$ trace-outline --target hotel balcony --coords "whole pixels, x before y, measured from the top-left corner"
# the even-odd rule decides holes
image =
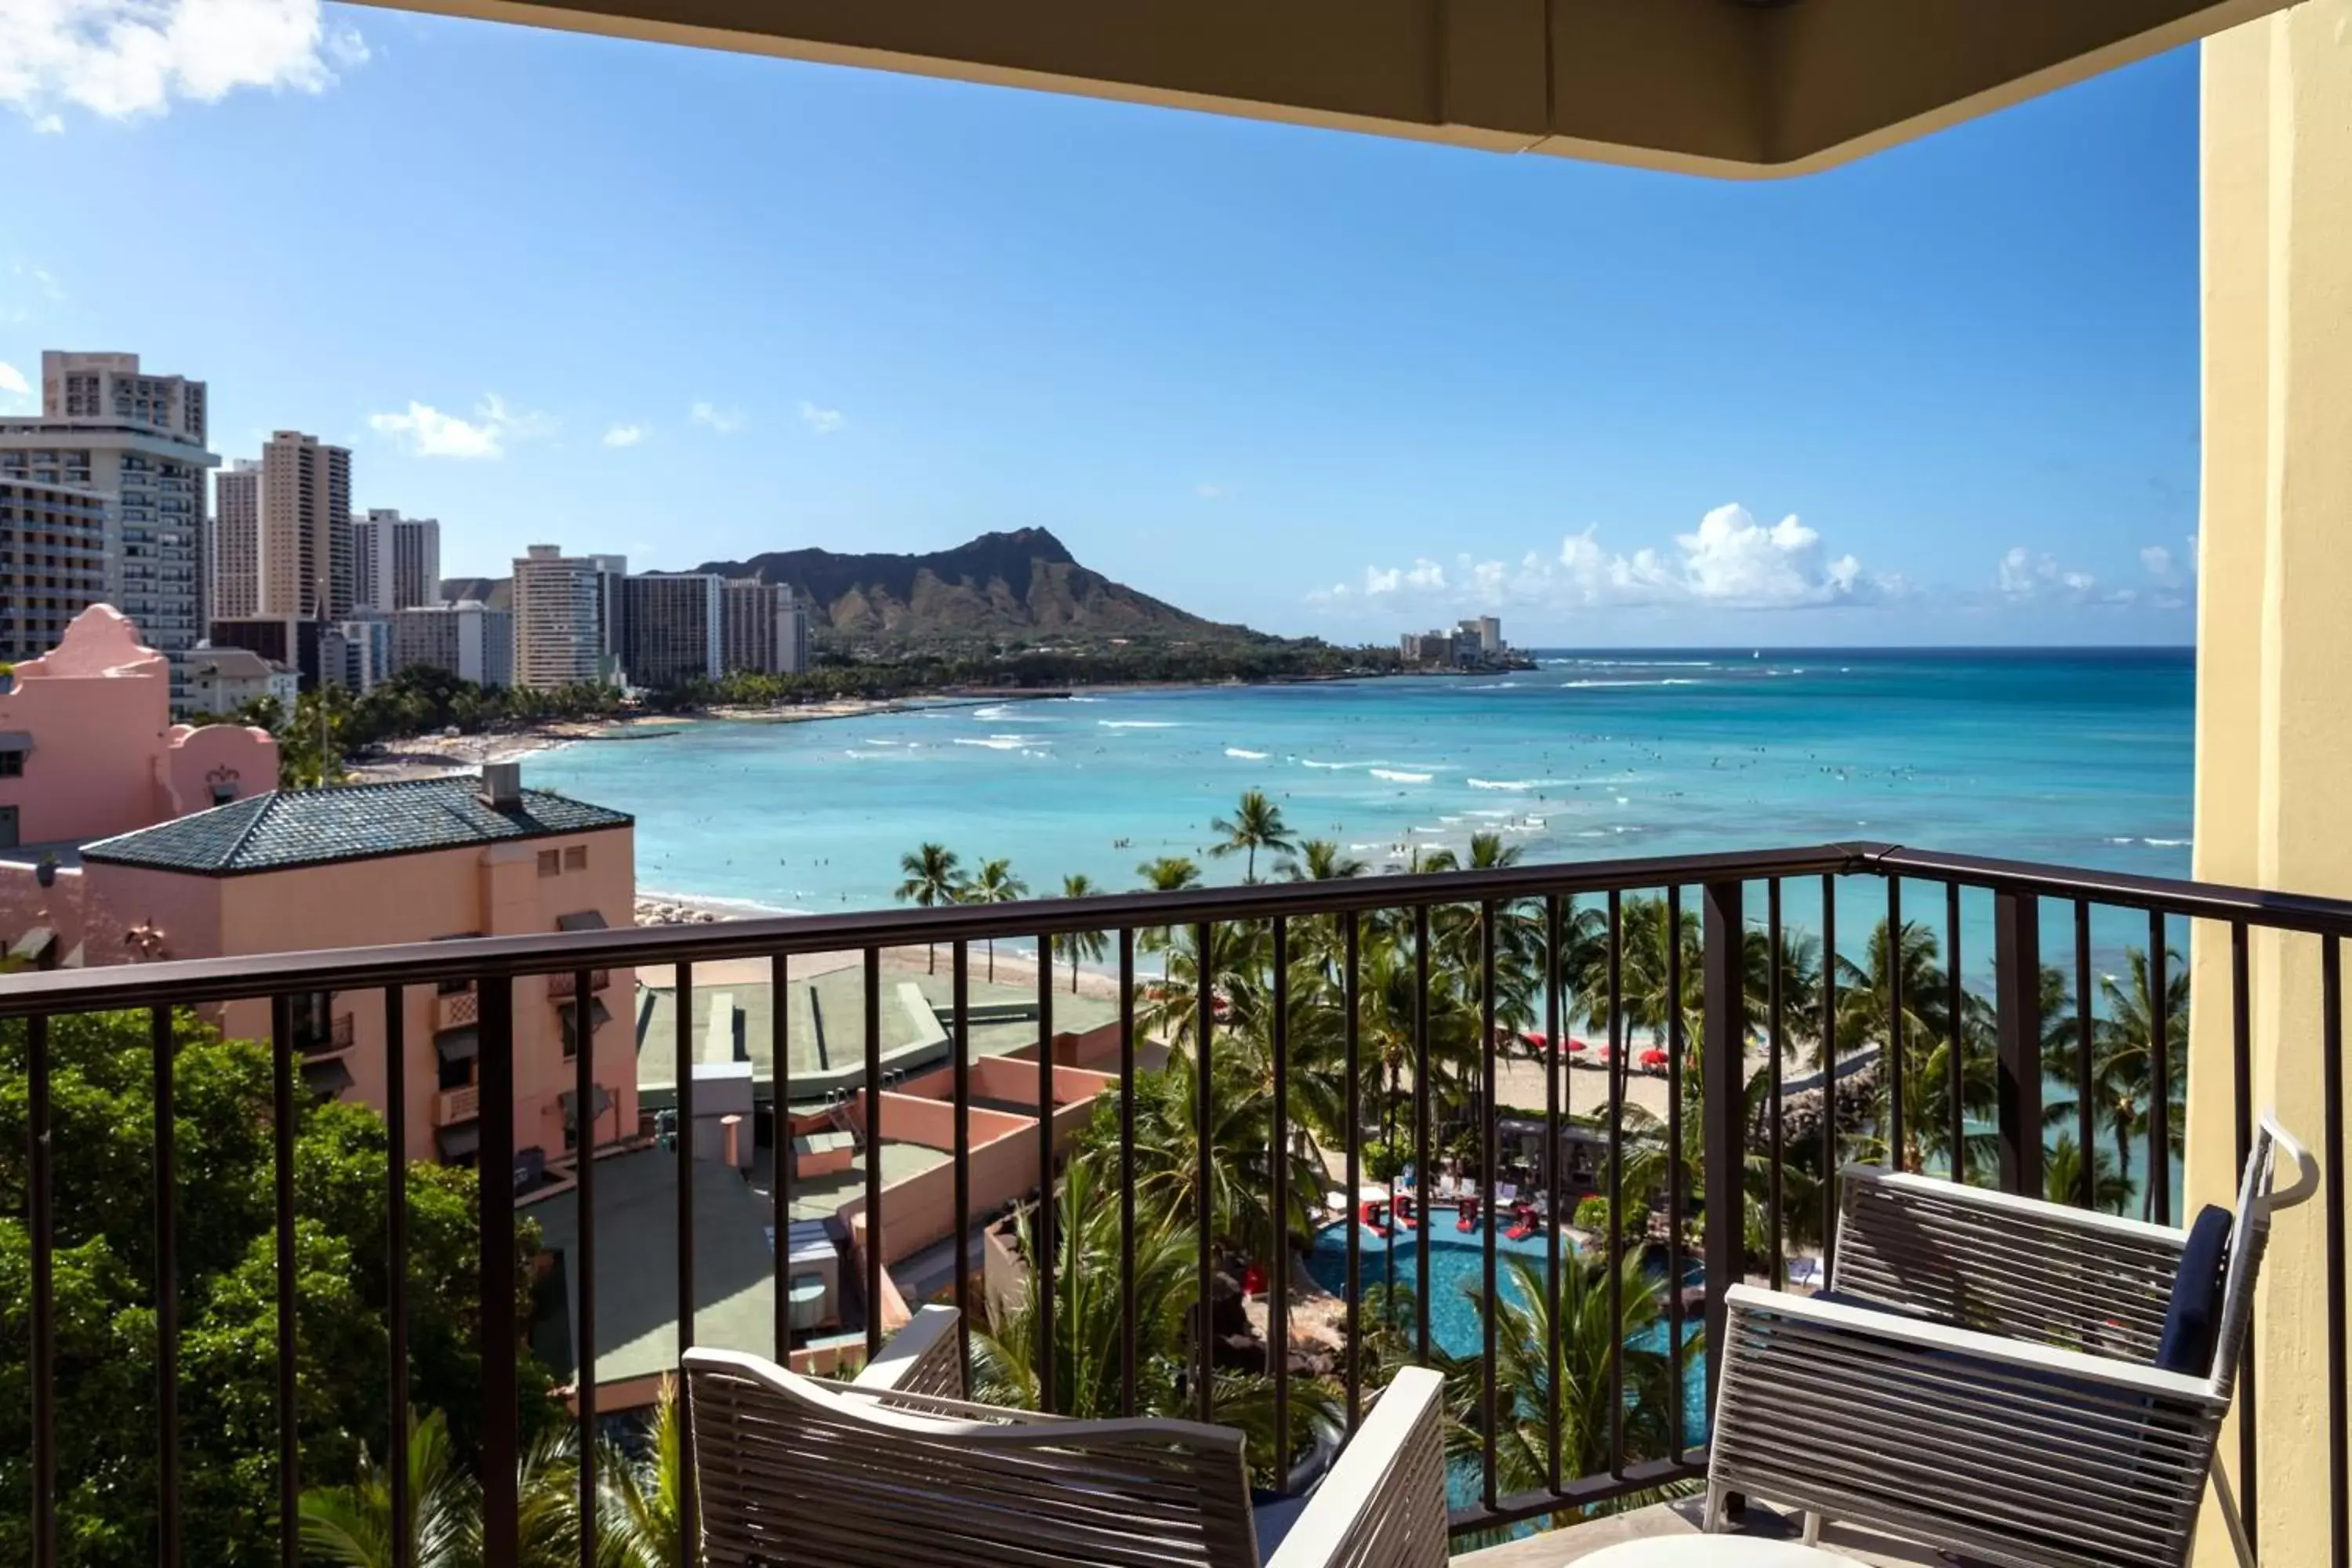
[[[1932,1294],[1953,1251],[2063,1224],[2029,1199],[2137,1211],[2082,1218],[2090,1250],[2004,1268],[1924,1333],[1982,1342],[2042,1283],[2078,1304],[2106,1286],[2104,1247],[2158,1246],[2198,1204],[2231,1205],[2235,1172],[2273,1108],[2316,1157],[2326,1199],[2280,1213],[2251,1331],[2200,1409],[2251,1408],[2258,1344],[2294,1340],[2326,1401],[2263,1382],[2259,1398],[2303,1412],[2292,1435],[2245,1418],[2177,1438],[2201,1486],[2208,1442],[2219,1497],[2197,1526],[2204,1551],[2333,1499],[2336,1561],[2347,1551],[2342,953],[2352,902],[1856,843],[1799,848],[537,936],[0,976],[0,1019],[26,1063],[23,1173],[31,1561],[125,1508],[168,1562],[188,1542],[176,1464],[192,1401],[173,1312],[146,1327],[164,1397],[143,1413],[157,1467],[95,1491],[74,1420],[121,1377],[61,1339],[83,1162],[53,1086],[76,1066],[84,1013],[153,1017],[258,996],[362,994],[467,981],[479,1080],[432,1103],[478,1150],[479,1261],[460,1305],[478,1332],[461,1460],[479,1481],[488,1561],[515,1561],[530,1390],[570,1378],[558,1419],[595,1430],[623,1398],[595,1374],[615,1335],[735,1351],[801,1368],[883,1358],[913,1308],[893,1226],[924,1228],[874,1148],[922,1129],[952,1166],[940,1231],[976,1239],[988,1267],[934,1275],[956,1381],[987,1395],[975,1326],[1035,1336],[1027,1401],[1044,1413],[1252,1420],[1244,1468],[1263,1485],[1297,1489],[1346,1457],[1400,1367],[1444,1371],[1443,1517],[1455,1561],[1497,1568],[1570,1563],[1615,1542],[1696,1532],[1711,1463],[1740,1476],[1727,1530],[1789,1535],[1794,1505],[1828,1511],[1827,1544],[1862,1563],[2182,1563],[2189,1519],[2139,1516],[2130,1477],[2175,1464],[2171,1447],[2060,1482],[2061,1529],[1942,1505],[2000,1434],[1856,1361],[1846,1379],[1727,1398],[1726,1371],[1786,1340],[1740,1326],[1775,1284],[1799,1300],[1832,1283],[1848,1315]],[[982,943],[1104,934],[1099,992],[1118,1003],[1085,1135],[991,1108],[1067,1101],[1054,968],[1035,984],[1036,1051],[973,1058],[974,1008],[954,1007],[939,1102],[890,1091],[813,1112],[774,1080],[728,1127],[725,1162],[695,1135],[615,1142],[599,1158],[517,1162],[514,982],[629,967],[694,968],[853,955],[872,1001],[839,1044],[882,1082],[881,963],[935,946],[959,997]],[[291,1403],[294,1379],[364,1379],[400,1413],[417,1364],[319,1365],[294,1278],[291,1117],[273,1121],[277,1298],[261,1310],[287,1382],[257,1439],[289,1500],[331,1456]],[[2310,960],[2317,1049],[2332,1099],[2272,1106],[2256,1095],[2257,975]],[[794,1212],[791,1162],[761,1191],[734,1149],[844,1112],[859,1136],[836,1242]],[[1709,1447],[1749,1406],[1819,1436],[1873,1409],[1925,1435],[1931,1462],[1898,1445],[1756,1485],[1753,1451]],[[2207,1384],[2149,1368],[2165,1300],[2147,1291],[2063,1342],[2148,1396]],[[175,1280],[196,1218],[172,1200],[185,1111],[160,1122],[147,1219],[161,1279]],[[790,1319],[803,1238],[858,1289],[845,1339],[817,1342]],[[2192,971],[2200,990],[2133,1038],[2095,984],[2126,942],[2155,996]],[[551,1185],[574,1198],[575,1233],[516,1290],[516,1201]],[[2124,1080],[2192,1120],[2154,1113],[2126,1126],[2136,1186],[2075,1152],[2114,1148],[2116,1125],[2070,1082]],[[655,1206],[599,1237],[599,1173]],[[692,1507],[677,1521],[683,1561],[732,1562]],[[1941,968],[1871,963],[1888,929],[1941,953]],[[698,1451],[689,1430],[680,1461],[711,1499],[736,1455]],[[1926,1462],[1913,1511],[1890,1521],[1878,1482]],[[409,1278],[410,1227],[384,1226],[382,1279]],[[1013,1173],[1013,1215],[973,1212],[972,1191]],[[382,1307],[393,1348],[422,1308],[400,1287]],[[404,1474],[405,1425],[358,1436]],[[171,1031],[157,1027],[156,1093],[175,1104]],[[696,1128],[697,1072],[675,1084],[677,1124]],[[288,1562],[303,1561],[294,1513],[268,1522]],[[1970,1203],[2011,1205],[1981,1235],[1955,1218]],[[582,1056],[569,1103],[606,1103]],[[1885,1229],[1883,1191],[1930,1217]],[[671,1008],[680,1060],[691,1056],[692,1008]],[[281,1076],[297,1059],[290,1032],[271,1046]],[[2072,1386],[2054,1373],[2032,1397],[2061,1402]]]

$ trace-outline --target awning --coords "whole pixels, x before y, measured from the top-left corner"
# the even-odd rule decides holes
[[[303,1061],[302,1070],[306,1087],[314,1094],[322,1097],[332,1097],[352,1085],[354,1080],[343,1056],[338,1056]]]
[[[565,932],[608,929],[608,923],[599,910],[590,910],[558,916],[557,930]]]
[[[479,1121],[469,1121],[436,1130],[436,1140],[439,1154],[445,1162],[478,1154],[480,1145]]]
[[[593,1109],[590,1119],[592,1123],[609,1110],[613,1104],[613,1098],[609,1090],[602,1084],[594,1084],[593,1088]],[[577,1097],[575,1091],[566,1090],[559,1096],[567,1129],[576,1126],[576,1111]]]
[[[612,1021],[612,1013],[601,998],[593,998],[590,1006],[589,1019],[592,1033]],[[573,1002],[567,1000],[557,1004],[562,1027],[568,1040],[576,1027],[572,1015]]]
[[[440,1061],[446,1065],[476,1059],[479,1052],[478,1032],[475,1027],[467,1026],[438,1032],[435,1037],[435,1046]]]
[[[0,731],[0,752],[27,752],[34,748],[34,737],[30,731]]]

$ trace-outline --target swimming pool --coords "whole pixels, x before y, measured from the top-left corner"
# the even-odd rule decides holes
[[[1450,1355],[1476,1359],[1484,1351],[1484,1322],[1471,1293],[1484,1287],[1483,1238],[1477,1232],[1463,1233],[1442,1222],[1430,1235],[1430,1269],[1433,1289],[1427,1293],[1432,1341]],[[1412,1289],[1419,1286],[1419,1247],[1415,1232],[1398,1231],[1391,1239],[1362,1230],[1359,1280],[1365,1289],[1391,1281]],[[1329,1225],[1319,1233],[1307,1258],[1307,1272],[1325,1290],[1345,1294],[1348,1221]],[[1706,1441],[1706,1358],[1694,1355],[1684,1374],[1684,1430],[1685,1441],[1695,1446]],[[1496,1235],[1497,1257],[1517,1254],[1540,1265],[1549,1254],[1546,1238],[1539,1234],[1517,1241]],[[1669,1324],[1661,1322],[1628,1342],[1636,1347],[1664,1352],[1667,1347]],[[1474,1468],[1467,1494],[1462,1494],[1462,1477],[1454,1476],[1449,1489],[1457,1506],[1475,1500],[1478,1480]],[[1684,1284],[1704,1284],[1703,1268],[1696,1259],[1685,1258]],[[1498,1270],[1497,1289],[1516,1300],[1518,1288],[1507,1270]],[[1686,1341],[1702,1326],[1695,1321],[1685,1325]],[[1563,1258],[1574,1250],[1564,1238]]]

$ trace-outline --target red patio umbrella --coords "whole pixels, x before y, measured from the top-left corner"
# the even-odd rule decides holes
[[[1664,1050],[1653,1047],[1643,1050],[1638,1059],[1641,1066],[1647,1067],[1663,1067],[1668,1064],[1668,1056]]]
[[[1534,1049],[1540,1050],[1548,1048],[1549,1043],[1547,1036],[1541,1032],[1528,1031],[1522,1034],[1521,1037],[1524,1043]]]
[[[1571,1052],[1583,1052],[1590,1048],[1587,1042],[1578,1038],[1570,1037],[1567,1043],[1567,1049]]]

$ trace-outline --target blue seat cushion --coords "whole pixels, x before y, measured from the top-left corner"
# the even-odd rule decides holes
[[[1253,1489],[1251,1502],[1260,1564],[1267,1563],[1305,1510],[1313,1494],[1312,1486],[1294,1497]]]
[[[2216,1205],[2202,1207],[2189,1227],[2153,1364],[2161,1370],[2201,1377],[2210,1375],[2221,1319],[2231,1215]]]

